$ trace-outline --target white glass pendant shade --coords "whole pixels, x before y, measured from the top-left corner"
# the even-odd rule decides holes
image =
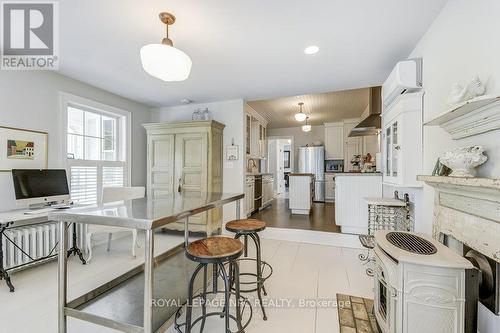
[[[306,120],[307,117],[305,113],[300,112],[296,114],[295,115],[295,120],[301,122],[305,120]]]
[[[188,78],[191,70],[192,64],[191,58],[184,52],[172,46],[161,44],[148,44],[141,48],[140,52],[143,69],[152,76],[165,81],[182,81]]]
[[[307,132],[311,131],[311,125],[305,124],[307,125],[303,125],[302,127],[302,131]]]

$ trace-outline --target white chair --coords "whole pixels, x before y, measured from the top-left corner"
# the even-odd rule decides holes
[[[92,255],[92,236],[98,233],[108,233],[108,242],[107,251],[110,251],[112,236],[113,233],[128,231],[132,232],[132,256],[136,258],[135,249],[137,242],[137,229],[134,229],[93,225],[88,224],[87,227],[86,239],[88,254],[87,262],[90,262]],[[145,187],[104,187],[102,194],[102,203],[109,203],[119,201],[130,200],[145,197]]]

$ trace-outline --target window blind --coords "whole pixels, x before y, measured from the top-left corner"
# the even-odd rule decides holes
[[[70,166],[70,175],[71,197],[75,204],[96,204],[98,201],[98,170],[97,166]]]

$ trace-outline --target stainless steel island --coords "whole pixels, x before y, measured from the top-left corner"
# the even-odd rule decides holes
[[[187,291],[187,284],[185,280],[195,266],[184,258],[183,248],[189,241],[188,225],[189,217],[236,201],[236,218],[240,218],[240,200],[245,196],[242,194],[183,192],[159,199],[149,199],[145,198],[53,212],[49,213],[49,219],[59,222],[59,253],[65,253],[68,245],[68,228],[70,223],[89,224],[139,229],[145,231],[145,263],[84,295],[69,302],[67,298],[67,256],[59,256],[58,333],[67,333],[67,316],[122,331],[134,333],[138,332],[151,333],[166,329],[177,306],[186,299]],[[155,257],[154,248],[155,231],[168,224],[185,219],[184,243]],[[153,300],[180,300],[168,306],[155,306]]]

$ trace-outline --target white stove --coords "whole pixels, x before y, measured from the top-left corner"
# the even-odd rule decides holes
[[[475,288],[466,288],[466,282],[474,280],[477,275],[472,264],[452,250],[436,241],[419,234],[414,233],[387,231],[376,231],[375,238],[377,245],[374,250],[376,262],[374,275],[375,287],[375,316],[383,333],[461,333],[470,331],[465,323],[466,310],[471,303],[466,304],[466,294]],[[477,298],[471,302],[477,305]]]

